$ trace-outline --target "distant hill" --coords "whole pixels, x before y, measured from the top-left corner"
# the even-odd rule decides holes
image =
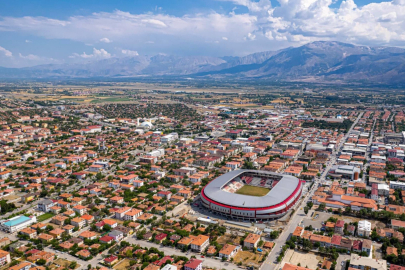
[[[278,51],[269,51],[256,53],[241,57],[229,57],[189,56],[184,57],[171,55],[139,56],[120,58],[114,58],[78,64],[44,65],[25,68],[0,68],[0,78],[67,78],[118,77],[180,76],[208,78],[255,79],[318,82],[326,81],[331,82],[340,82],[363,81],[379,83],[398,84],[405,84],[405,49],[393,47],[378,47],[358,46],[337,42],[320,42],[308,43],[300,47],[286,49]]]

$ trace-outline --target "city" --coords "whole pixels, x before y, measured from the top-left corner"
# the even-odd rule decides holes
[[[139,89],[129,103],[115,103],[108,100],[92,105],[83,100],[99,95],[98,91],[77,96],[64,92],[64,97],[53,103],[54,96],[35,98],[32,94],[3,92],[1,132],[2,153],[0,166],[1,188],[1,263],[9,269],[43,269],[86,269],[99,268],[156,270],[162,268],[209,269],[344,269],[368,266],[382,270],[400,266],[403,262],[402,244],[405,227],[404,182],[405,133],[401,132],[405,116],[402,106],[355,104],[343,106],[337,102],[328,106],[307,104],[307,100],[318,94],[291,92],[284,96],[271,97],[261,94],[222,94],[224,100],[219,103],[206,98],[201,105],[194,92],[179,92],[159,93]],[[264,99],[268,99],[268,106],[258,102]]]
[[[0,270],[405,270],[405,0],[134,0],[71,0],[67,1],[31,0],[0,1]]]

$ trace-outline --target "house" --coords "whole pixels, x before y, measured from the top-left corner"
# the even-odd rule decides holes
[[[391,228],[395,229],[393,230],[398,230],[400,228],[405,228],[405,221],[397,220],[393,219],[392,221],[391,219]]]
[[[87,225],[88,225],[93,222],[94,218],[94,216],[86,214],[84,215],[82,215],[81,218],[85,220],[86,224]]]
[[[202,263],[203,261],[193,258],[189,260],[184,266],[184,270],[202,270]]]
[[[159,270],[160,268],[161,267],[153,264],[149,264],[148,266],[143,269],[146,270]]]
[[[39,210],[46,213],[46,212],[50,212],[51,210],[51,206],[52,208],[55,204],[52,200],[48,199],[45,199],[40,202],[39,202],[37,206],[38,206],[38,210]]]
[[[354,240],[353,243],[352,247],[353,251],[357,252],[361,252],[362,250],[362,241],[360,240]]]
[[[155,236],[155,242],[160,243],[166,239],[167,238],[167,234],[163,233],[161,233]]]
[[[331,245],[331,237],[320,235],[318,235],[314,234],[310,236],[310,241],[313,243],[319,242],[321,247],[330,247]]]
[[[115,196],[111,198],[110,197],[110,202],[114,204],[114,203],[117,204],[122,204],[124,202],[124,198],[119,196]]]
[[[367,252],[367,254],[370,254],[372,246],[372,241],[367,239],[365,239],[364,241],[363,239],[362,248],[362,252]]]
[[[208,248],[209,242],[209,237],[205,235],[198,235],[191,243],[191,249],[196,252],[202,252],[204,251],[207,246]]]
[[[87,211],[87,207],[80,205],[75,205],[77,206],[73,207],[73,210],[81,216],[85,214]]]
[[[9,238],[7,237],[3,237],[5,238],[0,239],[0,247],[2,247],[10,244],[11,242]]]
[[[167,264],[160,270],[177,270],[178,269],[177,266],[171,264]]]
[[[141,210],[137,209],[133,209],[125,213],[123,219],[126,220],[134,221],[138,219],[137,218],[143,214],[143,212]]]
[[[53,236],[56,239],[60,239],[62,235],[65,231],[64,229],[57,228],[55,229],[54,229],[50,231],[49,230],[49,234]]]
[[[86,223],[84,219],[80,217],[75,217],[77,218],[73,218],[71,221],[71,225],[72,225],[80,229],[80,228],[84,227]]]
[[[244,247],[249,248],[247,249],[252,249],[257,247],[258,242],[260,241],[260,237],[259,235],[250,233],[245,239],[244,242]]]
[[[177,242],[177,244],[180,249],[184,249],[189,247],[190,246],[194,239],[190,237],[183,237],[182,239]]]
[[[66,233],[70,235],[72,234],[75,227],[75,226],[69,224],[64,226],[63,225],[62,229],[65,230]]]
[[[50,235],[45,233],[42,233],[38,235],[38,239],[42,241],[42,242],[46,242],[50,241],[54,239],[54,237]]]
[[[87,249],[83,249],[76,253],[77,256],[80,257],[87,258],[91,256],[91,254]]]
[[[348,230],[349,234],[354,235],[354,234],[356,227],[353,225],[348,225],[347,228],[347,232]]]
[[[170,200],[171,196],[172,193],[169,191],[159,191],[157,194],[157,196],[164,198],[168,200]]]
[[[37,236],[37,231],[33,229],[29,228],[25,228],[19,232],[23,235],[27,235],[30,238],[35,239]]]
[[[114,255],[112,255],[104,259],[104,263],[110,266],[111,266],[118,262],[118,257]]]
[[[110,232],[109,231],[108,236],[109,236],[113,237],[116,242],[120,241],[124,236],[123,232],[122,232],[118,230],[114,230]]]
[[[110,236],[106,235],[104,237],[103,235],[100,239],[99,237],[99,241],[102,243],[105,243],[110,244],[113,240],[114,242],[114,238]]]
[[[2,250],[0,250],[0,266],[6,265],[7,264],[11,262],[11,260],[10,253],[6,251]]]
[[[125,214],[126,213],[132,209],[133,208],[127,207],[123,207],[121,208],[116,211],[115,212],[115,218],[118,219],[123,219]]]
[[[285,263],[282,269],[283,270],[312,270],[309,268],[303,267],[294,265],[289,263]]]
[[[233,245],[227,244],[225,244],[219,252],[219,257],[224,258],[227,260],[229,260],[237,253],[238,249],[238,247]]]
[[[82,239],[86,239],[93,240],[97,238],[97,234],[95,232],[89,231],[85,231],[83,232],[78,236]]]
[[[29,262],[23,262],[21,263],[20,263],[14,266],[8,268],[8,270],[29,270],[31,268],[32,270],[31,265],[33,265]]]
[[[338,233],[343,235],[344,227],[345,222],[342,220],[338,220],[335,225],[334,231],[336,232],[334,233]]]

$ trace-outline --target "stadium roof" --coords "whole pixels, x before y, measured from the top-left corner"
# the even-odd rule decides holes
[[[267,171],[253,170],[235,170],[220,176],[209,183],[203,190],[204,194],[210,199],[219,203],[227,205],[245,208],[256,208],[265,207],[278,204],[284,202],[292,194],[299,184],[299,179],[292,176],[279,174]],[[282,178],[266,195],[259,197],[239,194],[227,192],[222,189],[224,185],[226,185],[229,181],[244,173],[258,173],[268,175],[268,177],[277,176],[281,176]]]

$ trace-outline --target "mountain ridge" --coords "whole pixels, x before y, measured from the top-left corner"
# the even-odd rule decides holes
[[[405,83],[405,49],[394,47],[380,47],[361,46],[333,41],[317,41],[298,47],[292,47],[276,51],[268,51],[255,53],[240,57],[180,56],[159,54],[154,56],[138,56],[118,58],[112,58],[76,64],[52,64],[23,68],[8,68],[0,67],[0,78],[80,78],[103,77],[110,78],[131,77],[170,76],[183,76],[201,78],[254,79],[297,81],[327,81],[331,82],[354,81],[366,81],[380,83]]]

